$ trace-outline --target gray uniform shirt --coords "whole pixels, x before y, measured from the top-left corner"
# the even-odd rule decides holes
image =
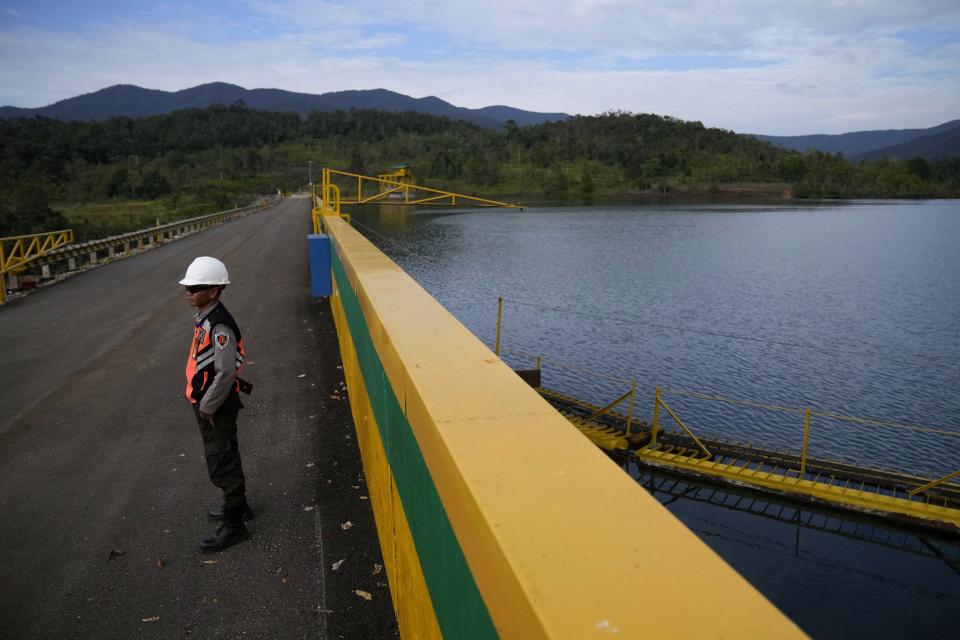
[[[198,409],[203,412],[209,414],[214,414],[226,400],[235,387],[237,347],[236,337],[230,327],[225,324],[219,324],[211,327],[211,341],[214,353],[215,378],[201,400]],[[201,322],[210,313],[208,311],[201,316],[198,313],[195,317],[196,322]]]

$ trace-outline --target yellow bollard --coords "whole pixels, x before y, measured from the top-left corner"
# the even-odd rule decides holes
[[[498,357],[500,356],[501,340],[502,311],[503,305],[503,299],[502,296],[498,298],[498,309],[495,344],[495,352]]]
[[[807,408],[805,412],[805,420],[804,435],[800,471],[801,475],[805,473],[808,448],[809,435],[811,418],[811,409]]]
[[[631,389],[631,393],[629,401],[626,429],[626,434],[628,438],[631,434],[631,430],[633,417],[637,383],[636,380],[632,380]]]
[[[661,401],[661,391],[660,387],[655,387],[655,396],[652,422],[650,446],[656,444],[659,430],[659,412]]]

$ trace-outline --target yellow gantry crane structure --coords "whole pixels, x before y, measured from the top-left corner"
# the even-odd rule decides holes
[[[315,233],[319,233],[320,223],[319,217],[323,215],[336,215],[349,219],[348,215],[341,212],[341,205],[392,204],[412,206],[470,206],[523,209],[521,205],[457,193],[415,184],[408,165],[398,165],[391,172],[374,177],[328,168],[322,168],[321,184],[313,186],[313,213]],[[344,186],[355,185],[355,191],[348,196],[340,186],[333,181],[337,177]]]
[[[381,189],[387,189],[387,183],[397,182],[412,186],[413,183],[413,176],[411,171],[409,165],[401,164],[393,167],[391,172],[378,175],[377,178],[385,183],[381,185]]]
[[[56,249],[74,242],[74,233],[72,229],[49,232],[0,238],[0,304],[4,304],[6,284],[5,280],[7,273],[16,273],[26,268],[31,261],[44,256]]]

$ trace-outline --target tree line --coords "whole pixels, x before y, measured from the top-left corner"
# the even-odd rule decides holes
[[[411,165],[419,183],[489,196],[625,196],[643,193],[780,193],[789,188],[795,197],[955,197],[960,195],[960,159],[852,162],[837,154],[787,151],[747,136],[665,116],[616,112],[524,127],[509,122],[497,132],[462,121],[419,113],[366,110],[314,111],[307,115],[254,110],[240,103],[142,118],[115,118],[100,122],[65,122],[40,117],[0,122],[0,236],[63,228],[70,221],[61,212],[89,203],[153,203],[171,217],[184,217],[227,207],[268,191],[300,189],[307,181],[307,162],[375,175],[400,162]],[[82,228],[81,235],[104,233],[105,228]]]

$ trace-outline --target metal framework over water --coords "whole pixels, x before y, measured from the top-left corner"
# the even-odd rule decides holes
[[[800,454],[716,438],[697,437],[664,399],[660,387],[655,392],[652,423],[635,421],[631,410],[635,388],[603,407],[539,386],[538,391],[566,417],[568,421],[598,446],[610,452],[627,452],[640,463],[649,467],[729,485],[748,487],[792,499],[875,516],[905,524],[960,534],[960,486],[952,481],[960,475],[960,471],[932,479],[898,471],[885,470],[843,461],[808,456],[810,417],[815,413],[832,417],[847,417],[800,409],[805,418],[804,443]],[[616,412],[614,407],[629,399],[631,406],[627,413]],[[661,418],[662,410],[677,428],[667,431]],[[929,429],[951,438],[955,433]]]
[[[616,379],[630,388],[603,407],[542,386],[540,371],[544,358],[535,355],[536,370],[518,372],[575,427],[596,445],[609,452],[628,452],[640,463],[649,467],[730,485],[743,486],[777,494],[787,498],[868,514],[910,525],[960,534],[960,484],[953,481],[960,476],[959,470],[934,478],[809,455],[811,420],[814,416],[849,422],[922,433],[945,439],[945,447],[954,446],[960,433],[947,430],[769,404],[681,390],[670,390],[668,394],[803,416],[803,443],[798,454],[753,444],[698,437],[663,398],[667,390],[655,387],[651,423],[635,421],[637,381]],[[496,334],[493,348],[498,356],[503,352],[501,341],[504,297],[498,299]],[[664,429],[665,418],[672,420],[674,431]],[[587,374],[615,380],[609,375],[580,371]],[[627,403],[626,413],[617,412],[614,408]]]
[[[314,233],[319,233],[321,210],[328,215],[337,215],[349,220],[349,215],[342,212],[342,205],[393,204],[412,206],[469,206],[522,209],[521,205],[483,198],[415,184],[410,169],[403,164],[391,172],[374,177],[324,167],[321,174],[321,183],[312,185]]]

